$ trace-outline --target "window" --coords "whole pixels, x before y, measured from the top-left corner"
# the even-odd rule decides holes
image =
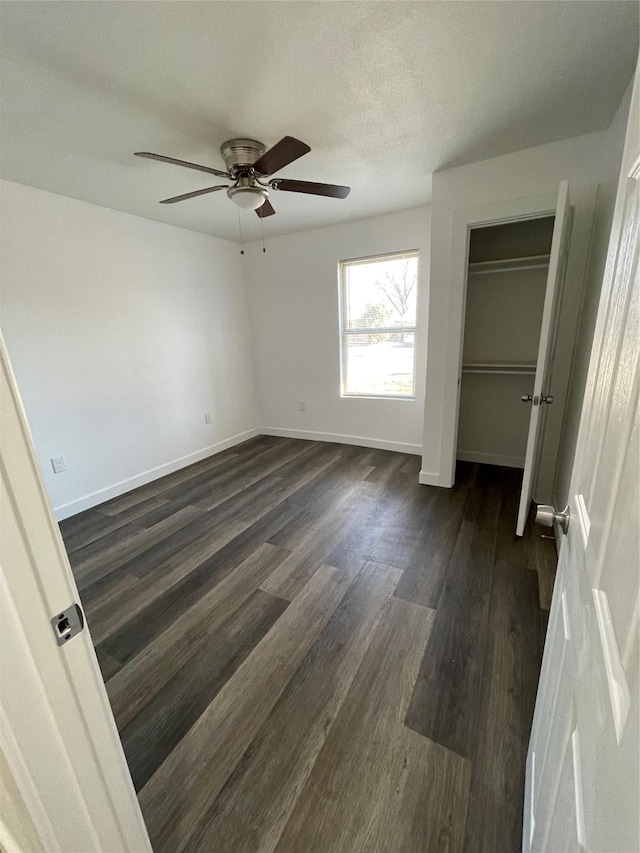
[[[342,395],[393,398],[415,398],[415,348],[419,253],[412,251],[376,257],[340,262],[339,269]]]

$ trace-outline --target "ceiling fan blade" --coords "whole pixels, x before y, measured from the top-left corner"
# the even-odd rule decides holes
[[[344,199],[350,194],[350,187],[305,181],[282,179],[276,179],[269,182],[270,187],[278,190],[318,195]]]
[[[223,171],[193,163],[149,152],[135,152],[135,156],[143,157],[144,158],[172,164],[200,171],[226,178],[230,177],[228,173]]]
[[[262,206],[256,209],[255,211],[259,218],[264,218],[275,214],[276,212],[269,200],[266,200]]]
[[[158,203],[165,204],[171,204],[220,190],[229,188],[227,185],[219,185],[213,187],[202,189],[162,200]]]
[[[253,165],[254,170],[263,175],[271,175],[278,171],[307,153],[312,149],[309,146],[294,137],[286,136],[277,143],[257,160]]]

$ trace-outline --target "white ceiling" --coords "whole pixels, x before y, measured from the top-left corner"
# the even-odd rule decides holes
[[[284,193],[271,195],[278,215],[265,221],[266,236],[422,205],[430,199],[431,173],[444,167],[485,158],[608,127],[633,71],[638,47],[638,3],[634,2],[551,2],[314,2],[103,2],[3,2],[0,7],[1,177],[130,213],[237,240],[237,207],[221,192],[172,206],[159,206],[159,199],[218,183],[213,176],[132,157],[134,150],[152,151],[221,168],[218,145],[232,136],[251,136],[270,146],[287,133],[310,144],[312,152],[278,174],[285,177],[349,184],[353,190],[346,201]],[[261,226],[254,212],[241,212],[245,236],[258,237]]]

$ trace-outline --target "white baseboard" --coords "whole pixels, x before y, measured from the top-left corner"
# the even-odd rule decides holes
[[[254,428],[224,440],[131,477],[54,508],[54,513],[57,520],[62,520],[153,481],[225,450],[261,434],[262,430]]]
[[[450,488],[453,484],[449,482],[444,482],[439,473],[440,472],[430,472],[422,470],[419,473],[419,483],[423,485],[428,485],[446,488]]]
[[[523,469],[525,460],[521,457],[493,454],[479,453],[472,451],[458,450],[456,456],[457,460],[486,464]]]
[[[285,429],[273,427],[260,427],[259,433],[267,435],[301,439],[306,440],[332,442],[387,450],[416,455],[422,455],[422,446],[417,444],[411,444],[367,437],[328,433],[315,432],[304,430]]]

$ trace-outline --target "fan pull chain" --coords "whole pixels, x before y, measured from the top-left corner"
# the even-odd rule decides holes
[[[264,240],[264,219],[262,216],[260,219],[261,224],[262,242],[262,249],[263,253],[266,253],[266,250]]]
[[[241,248],[240,254],[244,256],[244,250],[242,247],[243,240],[242,239],[242,228],[241,223],[240,210],[239,206],[237,207],[238,219],[239,233]]]

